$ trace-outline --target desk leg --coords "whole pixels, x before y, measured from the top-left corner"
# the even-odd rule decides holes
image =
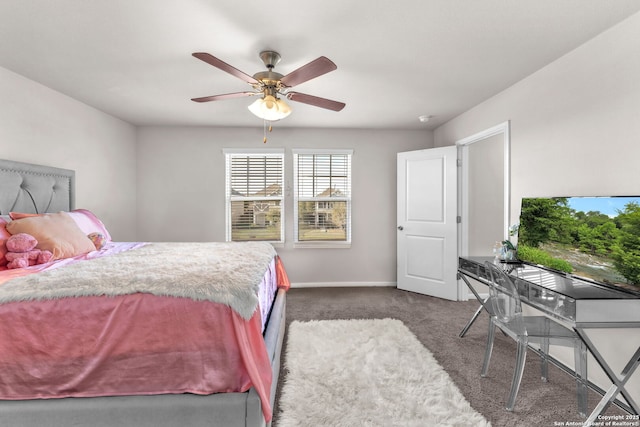
[[[575,340],[578,341],[574,346],[574,358],[576,381],[576,390],[578,406],[578,413],[583,418],[587,418],[588,402],[587,400],[588,396],[588,385],[587,362],[587,348],[583,341],[578,338]],[[577,350],[575,347],[577,344]]]
[[[613,383],[610,387],[584,423],[584,426],[591,426],[607,408],[620,392],[636,415],[640,414],[640,407],[625,389],[626,383],[633,374],[640,363],[640,346],[636,351],[620,374],[620,376],[616,375],[608,364],[597,350],[585,332],[583,328],[577,327],[575,329],[591,353]]]
[[[459,335],[460,338],[463,338],[472,325],[476,320],[479,315],[483,309],[487,309],[486,304],[488,298],[483,300],[467,279],[463,274],[458,273],[458,278],[462,279],[474,295],[475,297],[481,304],[476,311],[472,317],[462,330]],[[487,312],[491,313],[488,309]]]
[[[475,321],[484,308],[484,306],[482,305],[478,307],[478,308],[472,317],[460,333],[458,337],[463,338],[468,330],[472,325]]]

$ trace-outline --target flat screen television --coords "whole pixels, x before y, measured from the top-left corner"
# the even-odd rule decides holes
[[[553,270],[569,273],[574,276],[610,286],[615,286],[640,294],[640,197],[571,197],[523,198],[517,234],[517,253],[520,260],[542,265]]]

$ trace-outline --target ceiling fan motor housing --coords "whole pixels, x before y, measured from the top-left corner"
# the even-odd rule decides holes
[[[261,82],[261,88],[255,88],[260,90],[271,89],[279,90],[282,86],[280,82],[283,76],[282,74],[274,72],[273,68],[280,62],[281,58],[280,54],[274,51],[262,51],[259,55],[268,71],[262,71],[253,75],[253,78]],[[265,95],[270,94],[275,95],[272,93],[265,93]],[[273,92],[273,90],[269,90],[269,92]]]
[[[278,88],[281,86],[280,81],[284,75],[271,71],[263,71],[255,74],[253,76],[256,80],[260,81],[264,87],[271,87]]]

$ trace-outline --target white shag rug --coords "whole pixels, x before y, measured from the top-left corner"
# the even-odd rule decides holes
[[[393,319],[367,319],[363,320],[330,320],[303,322],[293,321],[289,327],[284,368],[288,371],[281,393],[276,427],[303,426],[400,426],[405,427],[416,426],[480,426],[489,427],[490,423],[471,407],[451,379],[430,353],[401,321]]]

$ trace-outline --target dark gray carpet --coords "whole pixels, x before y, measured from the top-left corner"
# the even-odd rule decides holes
[[[314,288],[308,289],[294,288],[289,291],[287,299],[287,325],[294,320],[302,321],[328,319],[395,318],[401,320],[433,354],[473,407],[490,421],[494,427],[534,426],[539,427],[567,425],[584,420],[578,416],[575,395],[575,382],[571,376],[551,365],[549,369],[549,382],[545,383],[540,380],[540,359],[534,352],[529,352],[521,387],[514,411],[510,413],[504,409],[515,362],[515,344],[510,338],[497,334],[488,376],[481,379],[480,373],[485,346],[488,321],[486,313],[482,314],[464,338],[458,338],[459,333],[479,305],[475,302],[453,302],[390,288]],[[593,409],[600,397],[597,393],[590,391],[589,400],[589,410]],[[273,425],[277,427],[279,407],[276,400]],[[620,409],[613,407],[607,410],[606,414],[623,414]],[[283,366],[280,373],[280,386],[286,379],[286,370]],[[282,361],[286,363],[286,354]]]

